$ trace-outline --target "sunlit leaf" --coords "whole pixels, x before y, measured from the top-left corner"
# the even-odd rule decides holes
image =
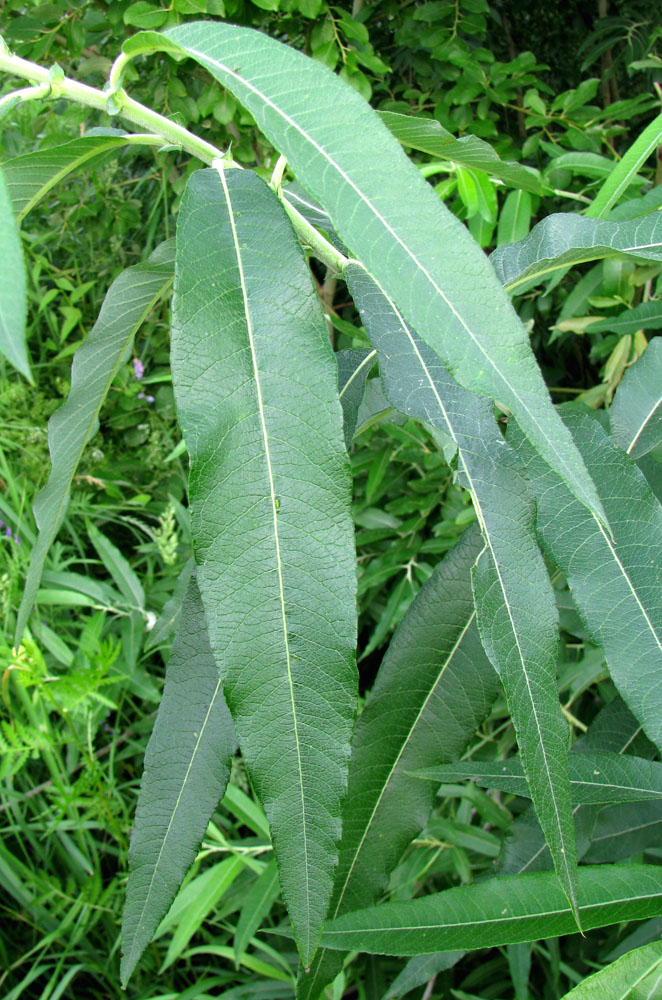
[[[3,249],[3,264],[0,270],[0,353],[19,371],[27,378],[32,380],[25,341],[26,313],[26,285],[23,252],[3,171],[0,170],[0,239]]]
[[[633,459],[638,459],[662,443],[662,338],[655,338],[648,346],[642,356],[628,368],[617,390],[613,404],[609,411],[611,431],[615,439]],[[661,304],[656,303],[658,310]]]

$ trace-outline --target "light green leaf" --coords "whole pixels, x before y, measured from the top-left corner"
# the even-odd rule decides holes
[[[93,129],[88,134],[61,145],[26,153],[6,161],[2,166],[7,182],[7,187],[16,217],[19,223],[51,189],[73,172],[85,166],[97,165],[111,153],[139,140],[147,140],[147,136],[133,136],[120,129]]]
[[[194,859],[211,815],[222,797],[229,777],[231,758],[236,746],[231,718],[225,703],[217,668],[211,652],[202,603],[194,578],[190,583],[166,673],[165,689],[147,751],[129,856],[130,872],[123,921],[121,978],[124,986],[175,895],[183,878]]]
[[[628,368],[617,390],[612,407],[609,412],[612,435],[621,447],[635,460],[646,454],[662,442],[662,338],[655,338],[649,344],[642,356]],[[662,325],[662,303],[655,303],[660,312]]]
[[[564,996],[563,1000],[656,1000],[662,993],[662,941],[657,941],[643,947],[630,951],[605,968],[590,976]]]
[[[94,546],[105,568],[110,574],[124,598],[133,609],[144,609],[145,601],[145,594],[141,582],[127,560],[112,542],[96,528],[94,524],[88,522],[87,529],[88,537]]]
[[[343,437],[336,368],[324,319],[301,249],[278,199],[259,177],[248,171],[211,169],[191,175],[179,213],[171,359],[177,409],[191,461],[189,492],[194,549],[210,637],[245,760],[269,820],[281,885],[303,960],[308,965],[316,949],[331,890],[356,698],[356,580],[350,502],[351,481]]]
[[[16,627],[16,643],[20,641],[35,598],[46,556],[61,524],[68,504],[72,481],[85,445],[95,432],[99,412],[114,378],[126,360],[136,332],[154,307],[167,292],[173,281],[174,241],[169,241],[158,246],[149,259],[122,272],[109,288],[96,323],[75,355],[72,366],[70,393],[65,403],[50,418],[48,431],[52,468],[48,483],[36,497],[33,510],[40,534],[33,549]]]
[[[498,690],[498,679],[482,650],[476,626],[470,577],[471,567],[482,547],[479,530],[473,525],[441,562],[415,598],[394,635],[377,676],[376,683],[355,728],[346,799],[343,805],[343,831],[329,915],[333,917],[377,900],[388,884],[388,876],[411,841],[425,825],[434,800],[434,789],[409,774],[422,763],[458,758],[488,712]],[[342,964],[338,956],[319,951],[309,973],[300,975],[298,996],[312,999],[335,977]]]
[[[604,258],[632,257],[639,259],[662,261],[662,214],[653,213],[640,219],[622,222],[600,221],[572,213],[557,213],[549,216],[535,226],[528,236],[518,243],[499,247],[491,254],[490,258],[499,279],[508,291],[515,292],[523,286],[531,287],[553,273],[571,265]]]
[[[293,172],[329,214],[340,238],[374,275],[419,334],[444,359],[456,380],[472,391],[498,399],[514,411],[534,445],[588,507],[603,516],[595,491],[569,436],[557,418],[522,325],[483,254],[462,225],[441,202],[363,98],[325,66],[259,32],[222,23],[193,22],[168,30],[165,45],[175,44],[205,67],[246,106],[268,139],[285,155]]]
[[[515,162],[502,160],[490,144],[473,135],[458,139],[449,132],[436,120],[390,112],[381,111],[378,115],[392,133],[403,145],[490,175],[504,181],[507,185],[535,194],[542,194],[544,186],[537,170]]]
[[[527,235],[530,228],[532,208],[530,194],[525,191],[514,191],[509,193],[499,214],[497,233],[497,245],[499,246],[519,241]]]
[[[26,293],[25,268],[22,248],[3,171],[0,169],[0,238],[3,248],[3,264],[0,270],[0,353],[19,371],[29,380],[32,381],[25,340],[26,312]]]
[[[662,329],[662,301],[652,300],[625,310],[618,314],[599,320],[586,326],[586,332],[590,334],[601,332],[612,332],[621,335],[632,334],[641,329]]]
[[[574,500],[562,482],[521,439],[520,453],[527,465],[530,480],[538,500],[538,530],[546,551],[565,574],[578,610],[589,635],[604,651],[612,678],[622,696],[652,741],[662,748],[662,510],[641,472],[587,411],[565,410],[564,418],[598,486],[613,532],[613,540],[599,522]]]
[[[639,169],[658,146],[662,140],[662,113],[652,121],[635,141],[621,159],[615,165],[586,212],[587,216],[595,218],[603,218],[616,203],[636,176]]]
[[[280,891],[277,866],[275,860],[271,860],[265,867],[246,894],[238,920],[234,937],[234,946],[235,964],[239,964],[242,954],[246,949],[252,937],[270,911]]]
[[[580,804],[606,804],[662,798],[662,764],[639,758],[610,753],[576,753],[569,756],[570,785],[573,802]],[[471,778],[481,786],[500,790],[528,798],[529,792],[521,762],[518,757],[499,762],[468,762],[464,764],[451,764],[419,771],[417,776],[440,783],[453,783]]]
[[[324,947],[380,954],[413,955],[462,947],[467,950],[498,946],[573,933],[576,929],[573,915],[556,875],[551,872],[493,878],[477,884],[455,888],[408,902],[392,903],[343,915],[327,924],[322,939]],[[587,930],[631,920],[644,919],[662,913],[662,886],[657,865],[581,867],[578,873],[578,900],[582,927]]]
[[[357,265],[349,264],[344,274],[369,336],[378,351],[384,389],[392,404],[407,415],[422,419],[449,434],[457,446],[459,482],[470,490],[486,545],[473,570],[474,593],[482,642],[504,685],[535,807],[569,898],[573,896],[575,853],[567,759],[569,735],[560,711],[557,688],[558,620],[554,595],[535,535],[534,503],[516,455],[506,443],[494,419],[490,403],[459,388],[431,350],[412,331],[373,280]]]

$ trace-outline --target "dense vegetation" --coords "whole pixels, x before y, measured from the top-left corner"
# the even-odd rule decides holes
[[[27,276],[29,369],[4,364],[0,386],[1,813],[0,994],[9,998],[120,997],[120,928],[126,893],[129,849],[144,757],[161,697],[173,638],[193,569],[188,457],[176,413],[170,350],[172,268],[158,272],[160,245],[173,236],[179,215],[190,225],[198,161],[180,143],[127,145],[110,133],[81,148],[77,171],[35,185],[18,213],[16,187],[25,154],[86,138],[92,128],[118,128],[118,118],[61,97],[55,70],[40,99],[0,103],[4,172],[20,221]],[[661,119],[662,25],[648,3],[549,3],[541,13],[520,2],[469,0],[329,6],[322,0],[201,0],[29,3],[6,0],[0,15],[0,32],[12,53],[102,88],[125,40],[139,30],[162,31],[202,19],[257,28],[333,69],[380,113],[436,193],[484,250],[513,299],[555,403],[573,400],[594,412],[584,456],[598,453],[609,426],[619,445],[641,400],[659,410],[662,253],[655,226],[662,201]],[[353,485],[352,510],[358,561],[359,707],[368,699],[389,644],[392,663],[412,626],[406,614],[445,556],[468,568],[479,552],[475,491],[468,489],[449,433],[405,399],[356,273],[342,273],[312,245],[310,264],[341,375],[359,391],[343,394]],[[265,815],[243,759],[231,744],[231,777],[184,884],[127,984],[130,998],[292,997],[298,969]],[[473,727],[433,783],[421,780],[411,836],[390,865],[379,898],[396,905],[492,877],[553,868],[531,801],[545,815],[521,745],[529,789],[517,759],[505,778],[502,763],[517,752],[512,691],[507,701],[478,642],[472,661],[483,687],[483,705],[472,705]],[[556,547],[546,472],[509,427],[539,502],[538,523],[559,614],[558,689],[572,744],[570,781],[584,785],[583,754],[631,756],[647,795],[619,801],[612,790],[572,801],[581,871],[614,863],[660,865],[659,731],[610,660],[614,639],[577,611],[562,547]],[[624,912],[617,924],[579,934],[574,925],[483,950],[468,942],[412,958],[350,951],[326,996],[377,999],[401,996],[553,1000],[604,967],[618,968],[623,997],[661,996],[660,910]],[[68,508],[47,555],[28,629],[15,639],[17,618],[38,536],[31,505],[49,480],[48,422],[72,389],[71,358],[92,331],[110,286],[123,306],[132,288],[128,274],[155,252],[153,301],[114,377],[75,473]],[[122,83],[133,96],[269,181],[276,174],[295,205],[343,252],[331,222],[296,184],[251,113],[200,64],[158,52],[126,64]],[[593,234],[588,254],[571,242],[545,257],[544,227],[514,261],[503,249],[554,213],[581,213],[589,224],[649,226],[654,237],[617,243]],[[650,499],[662,497],[659,419],[635,453]],[[616,662],[626,665],[634,640],[624,620]],[[427,118],[428,126],[404,136],[402,114]],[[653,563],[660,546],[654,514],[646,543]],[[2,74],[3,94],[16,90],[16,78]],[[616,465],[614,505],[626,472]],[[497,395],[500,417],[513,408]],[[624,486],[620,507],[634,506]]]

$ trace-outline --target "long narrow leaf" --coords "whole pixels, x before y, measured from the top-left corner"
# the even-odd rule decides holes
[[[662,114],[659,114],[645,129],[615,166],[601,187],[598,193],[586,213],[588,217],[603,218],[616,203],[636,175],[640,168],[659,145],[662,140]]]
[[[532,797],[565,889],[572,900],[575,854],[567,762],[568,732],[560,711],[556,679],[558,624],[555,599],[535,534],[534,504],[516,454],[505,442],[494,419],[490,403],[459,388],[431,350],[409,328],[396,309],[362,268],[349,264],[345,276],[373,345],[377,348],[385,391],[395,407],[411,416],[421,418],[450,434],[457,446],[460,480],[471,492],[486,546],[473,571],[478,623],[485,649],[502,679],[517,734],[521,755]]]
[[[539,873],[506,877],[452,889],[409,902],[388,904],[347,914],[327,924],[322,940],[325,947],[381,954],[413,955],[458,948],[469,950],[560,936],[576,931],[574,917],[555,873]],[[624,867],[610,866],[579,869],[578,898],[582,926],[587,930],[629,920],[645,919],[662,913],[662,885],[657,867],[641,865]]]
[[[333,917],[376,901],[387,886],[388,877],[407,846],[426,824],[434,799],[434,789],[409,774],[422,761],[456,760],[487,713],[498,690],[498,679],[482,650],[476,626],[470,577],[471,567],[482,547],[480,532],[472,526],[442,561],[416,597],[394,635],[379,672],[375,686],[355,728],[346,799],[343,806],[343,833],[329,914]],[[309,972],[300,976],[298,997],[316,998],[327,982],[334,978],[342,965],[341,956],[320,950]]]
[[[3,264],[0,270],[0,353],[19,371],[28,379],[32,380],[25,341],[26,311],[26,288],[23,252],[3,171],[0,169],[0,240],[3,250]]]
[[[193,22],[168,30],[162,44],[170,50],[177,47],[209,70],[249,110],[268,139],[286,156],[296,176],[326,209],[341,239],[378,279],[420,335],[444,360],[457,381],[472,391],[501,400],[515,413],[534,445],[587,507],[602,516],[599,500],[573,444],[554,411],[524,329],[483,254],[462,224],[446,209],[363,98],[325,66],[259,32],[222,23]]]
[[[570,755],[569,764],[571,793],[574,802],[580,804],[604,804],[662,798],[662,764],[638,758],[606,753],[576,753]],[[529,792],[521,762],[516,757],[502,762],[451,764],[420,771],[417,776],[439,783],[450,783],[470,779],[485,787],[497,789],[528,798]]]
[[[656,941],[642,947],[630,951],[608,966],[586,979],[564,996],[562,1000],[656,1000],[662,993],[662,941]]]
[[[171,360],[177,407],[191,462],[189,489],[194,550],[211,639],[244,756],[269,819],[281,884],[304,964],[314,955],[331,890],[356,695],[356,592],[349,467],[343,440],[336,368],[323,315],[301,250],[282,207],[264,182],[249,171],[211,169],[194,173],[187,186],[178,221],[176,279]]]
[[[449,132],[437,120],[383,111],[378,115],[396,138],[405,146],[428,153],[441,159],[446,159],[474,170],[482,171],[505,182],[509,186],[538,195],[543,193],[543,183],[538,172],[534,169],[517,163],[502,160],[491,145],[473,134],[459,139]]]
[[[662,338],[656,338],[649,344],[641,358],[627,370],[619,386],[610,411],[610,423],[612,434],[620,446],[635,460],[640,458],[662,442]]]
[[[587,631],[604,652],[613,679],[622,696],[652,741],[662,748],[662,508],[638,468],[588,412],[564,411],[564,418],[594,476],[610,518],[614,538],[609,537],[600,523],[575,501],[559,478],[541,462],[522,438],[521,449],[538,502],[538,529],[545,549],[563,571],[572,590],[574,600]]]
[[[39,531],[38,538],[33,550],[17,621],[16,642],[20,641],[32,607],[47,554],[61,524],[68,504],[72,481],[85,445],[95,431],[100,410],[115,376],[127,357],[137,331],[156,304],[170,288],[173,279],[174,241],[169,241],[158,246],[147,261],[127,269],[118,276],[109,289],[96,322],[83,344],[75,354],[72,366],[70,394],[62,407],[54,413],[49,422],[48,434],[52,468],[47,484],[36,497],[33,510]]]
[[[61,145],[33,151],[5,161],[2,168],[5,173],[9,195],[18,223],[22,220],[51,189],[71,174],[85,166],[99,165],[109,154],[137,141],[144,142],[149,138],[153,145],[155,137],[135,136],[118,129],[95,129],[88,134]]]
[[[210,818],[224,792],[236,743],[231,718],[224,700],[219,674],[211,652],[204,613],[197,585],[194,578],[189,586],[166,674],[166,683],[156,722],[145,756],[145,765],[129,856],[130,873],[123,921],[121,978],[124,986],[171,902],[193,860]]]
[[[490,259],[503,286],[512,293],[525,286],[530,287],[552,274],[571,265],[604,258],[633,257],[638,259],[662,261],[662,217],[659,212],[642,218],[623,222],[599,221],[571,213],[558,213],[550,215],[532,229],[529,235],[519,242],[499,247],[491,254]]]

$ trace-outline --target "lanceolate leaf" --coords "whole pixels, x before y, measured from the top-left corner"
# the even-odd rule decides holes
[[[52,470],[47,484],[34,500],[34,514],[39,530],[39,536],[31,554],[31,560],[17,622],[16,641],[20,641],[34,601],[46,556],[63,519],[69,500],[71,483],[86,443],[96,430],[98,415],[114,377],[127,358],[136,332],[154,307],[169,289],[173,279],[174,241],[168,241],[157,248],[147,261],[129,268],[120,274],[109,288],[96,323],[75,355],[72,366],[70,393],[65,403],[50,417],[48,433]]]
[[[3,172],[0,170],[0,240],[3,250],[3,262],[0,271],[0,353],[19,371],[27,378],[31,380],[31,376],[25,341],[26,305],[25,268],[22,248]]]
[[[157,140],[155,136],[135,136],[118,129],[95,129],[88,134],[61,145],[24,154],[9,160],[3,164],[9,194],[18,223],[55,186],[76,170],[99,163],[109,153],[136,142],[154,145]]]
[[[190,583],[166,673],[165,689],[152,735],[145,755],[145,765],[129,856],[130,870],[122,932],[123,956],[120,976],[125,984],[171,903],[195,855],[210,818],[224,792],[236,743],[231,718],[224,700],[219,674],[210,648],[204,613],[195,577]]]
[[[517,243],[499,247],[491,254],[490,259],[502,284],[511,293],[525,285],[529,288],[556,271],[578,263],[605,258],[626,256],[648,260],[662,261],[662,216],[658,213],[625,222],[600,221],[571,213],[557,213],[549,216],[535,226],[528,236]]]
[[[434,788],[408,774],[423,761],[453,760],[459,756],[487,713],[498,690],[498,679],[482,650],[476,626],[469,570],[483,546],[476,526],[470,528],[444,559],[416,597],[394,635],[379,672],[373,691],[355,727],[346,800],[343,805],[343,831],[329,915],[333,917],[377,900],[387,886],[388,878],[409,842],[425,827],[434,798]],[[308,974],[300,976],[299,997],[313,999],[334,976],[342,965],[340,957],[320,950]]]
[[[537,170],[517,163],[502,160],[490,144],[473,135],[457,138],[440,125],[437,120],[383,111],[378,115],[396,138],[404,145],[459,164],[474,170],[483,171],[502,180],[510,186],[535,194],[543,194],[543,184]]]
[[[515,453],[505,442],[494,419],[491,404],[459,388],[430,349],[421,342],[364,269],[350,263],[344,274],[373,345],[377,348],[385,391],[393,405],[410,416],[421,418],[449,433],[457,445],[460,480],[471,492],[486,546],[472,573],[480,634],[490,659],[502,678],[534,804],[565,888],[572,899],[575,852],[567,762],[568,733],[559,707],[556,677],[558,622],[553,592],[535,535],[534,505]]]
[[[587,333],[612,332],[621,335],[632,334],[641,329],[662,329],[662,303],[658,300],[651,300],[626,310],[615,316],[602,319],[590,324],[585,327]]]
[[[621,694],[651,740],[662,748],[662,509],[638,468],[604,431],[596,419],[584,412],[565,411],[564,418],[591,470],[610,518],[613,540],[596,519],[571,497],[567,489],[522,440],[521,449],[538,502],[538,528],[544,547],[565,574],[586,629],[605,654],[611,675]]]
[[[648,848],[657,848],[662,840],[662,802],[642,802],[617,805],[602,809],[591,832],[591,843],[584,856],[584,862],[592,864],[619,861],[638,856]]]
[[[444,359],[457,382],[480,394],[498,398],[515,413],[536,448],[563,477],[583,503],[602,516],[596,493],[569,437],[554,412],[523,327],[484,256],[461,223],[442,204],[398,144],[361,96],[323,65],[254,30],[201,21],[169,29],[163,42],[170,49],[175,44],[205,67],[245,105],[269,140],[286,156],[296,176],[328,212],[340,238],[380,282],[421,336]]]
[[[639,459],[662,442],[662,338],[655,338],[648,346],[640,359],[628,368],[619,386],[610,411],[610,423],[612,435],[621,447],[634,459]],[[661,304],[655,303],[659,310]]]
[[[189,489],[194,550],[210,636],[245,759],[269,819],[281,884],[304,964],[309,963],[315,951],[331,891],[356,695],[355,663],[356,592],[349,467],[343,440],[336,368],[323,315],[302,252],[275,194],[252,172],[209,170],[191,176],[178,219],[177,278],[173,320],[172,369],[178,413],[191,461]]]
[[[587,211],[587,215],[596,218],[603,218],[616,203],[636,176],[639,169],[658,146],[662,138],[662,113],[654,119],[638,137],[622,158],[617,163],[604,183]]]
[[[576,929],[573,915],[556,875],[551,872],[506,877],[452,889],[408,902],[387,904],[346,914],[327,924],[322,940],[325,947],[381,954],[412,955],[458,948],[469,950],[572,934]],[[662,913],[662,884],[657,866],[640,865],[624,867],[610,866],[578,869],[578,900],[582,926],[586,930],[634,919],[643,919]]]
[[[418,986],[424,985],[439,972],[452,968],[464,955],[464,951],[452,951],[418,956],[411,958],[405,967],[392,983],[382,1000],[394,1000],[405,995]]]
[[[573,801],[579,804],[605,804],[662,798],[662,764],[612,753],[576,753],[569,756],[570,785]],[[529,795],[528,788],[520,760],[516,757],[501,762],[454,764],[419,771],[417,776],[440,783],[452,783],[471,778],[480,785],[525,797]]]
[[[586,979],[564,996],[563,1000],[654,1000],[662,994],[662,941],[656,941],[643,947],[630,951],[608,966]]]

